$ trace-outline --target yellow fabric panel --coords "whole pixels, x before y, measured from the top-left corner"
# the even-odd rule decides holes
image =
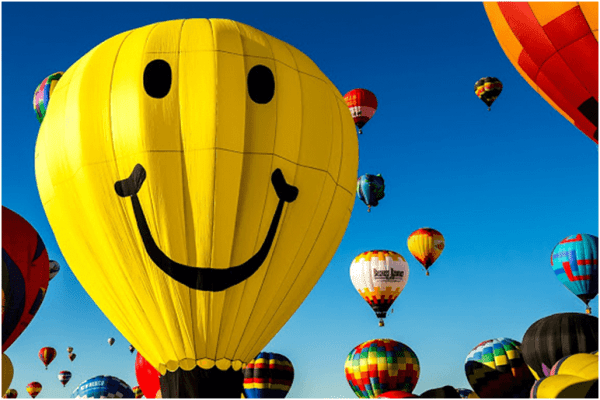
[[[598,355],[595,355],[587,353],[579,353],[570,356],[562,362],[557,372],[560,375],[574,375],[589,380],[594,379],[598,379]]]
[[[358,164],[358,146],[354,125],[340,93],[309,59],[298,50],[248,26],[225,20],[179,20],[151,25],[123,33],[97,46],[70,68],[56,86],[36,143],[36,175],[40,196],[63,255],[85,289],[120,332],[162,373],[179,368],[241,367],[263,349],[304,300],[332,258],[345,231],[354,203],[354,188]],[[128,178],[138,163],[147,174],[137,195],[153,239],[164,254],[177,263],[204,268],[225,269],[248,261],[263,244],[279,201],[270,178],[274,170],[280,168],[287,183],[300,189],[296,201],[285,203],[273,244],[263,265],[248,279],[221,292],[199,291],[172,279],[152,261],[143,244],[130,199],[117,196],[114,182]],[[270,103],[258,105],[248,97],[247,74],[256,63],[268,66],[275,73],[275,95]],[[157,59],[168,61],[173,76],[170,90],[164,98],[152,98],[146,93],[143,80],[146,64]]]
[[[544,378],[537,388],[537,398],[583,398],[595,381],[589,381],[583,378],[571,375],[556,375]]]
[[[598,39],[598,1],[587,1],[585,2],[580,2],[578,3],[582,12],[597,41]]]
[[[539,22],[542,27],[564,13],[577,6],[579,4],[576,2],[534,2],[536,1],[528,3],[532,11],[536,18]]]

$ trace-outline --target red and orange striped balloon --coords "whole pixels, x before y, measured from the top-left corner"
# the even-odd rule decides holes
[[[422,264],[426,271],[426,275],[430,275],[428,269],[437,259],[441,254],[445,246],[445,241],[443,235],[435,229],[429,228],[422,228],[413,232],[408,238],[407,245],[412,255]]]
[[[528,83],[551,105],[598,145],[598,2],[485,2],[484,6],[495,34],[503,50],[513,65]]]
[[[38,355],[40,359],[44,364],[47,370],[49,364],[53,361],[56,356],[57,353],[55,349],[51,347],[44,347],[42,348],[41,348]]]

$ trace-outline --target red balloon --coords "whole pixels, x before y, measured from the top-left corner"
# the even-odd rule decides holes
[[[374,94],[368,90],[364,89],[353,89],[344,95],[344,99],[350,110],[355,123],[359,129],[359,133],[362,133],[361,128],[369,121],[376,111],[378,103]]]
[[[391,390],[393,391],[388,391],[383,393],[376,398],[417,398],[418,396],[404,391],[398,390]]]
[[[160,390],[160,381],[159,379],[161,375],[138,351],[136,356],[135,365],[135,371],[138,384],[146,398],[155,398],[156,393]]]
[[[53,361],[56,356],[57,353],[55,349],[51,347],[43,347],[45,348],[41,348],[38,355],[40,359],[44,364],[46,368],[47,369],[48,369],[48,365]]]
[[[3,205],[2,210],[2,267],[3,271],[2,288],[2,352],[5,352],[20,335],[29,324],[37,312],[44,298],[49,283],[49,260],[46,248],[37,231],[23,218]]]

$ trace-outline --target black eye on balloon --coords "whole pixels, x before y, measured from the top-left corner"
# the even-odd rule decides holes
[[[169,93],[172,80],[172,73],[170,65],[165,60],[157,59],[148,63],[144,71],[143,82],[146,93],[153,98],[163,98]]]
[[[267,67],[263,65],[257,65],[252,67],[248,74],[247,83],[249,96],[255,103],[262,104],[266,104],[273,98],[275,90],[275,85],[274,76],[271,70]]]

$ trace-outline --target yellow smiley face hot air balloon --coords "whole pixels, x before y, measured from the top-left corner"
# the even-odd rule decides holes
[[[37,140],[35,166],[38,187],[45,211],[63,254],[79,281],[112,323],[161,374],[161,392],[166,397],[240,397],[243,386],[242,367],[256,356],[294,313],[316,283],[332,257],[344,233],[352,211],[358,163],[358,145],[353,122],[342,95],[310,59],[296,48],[249,26],[231,20],[195,19],[161,22],[117,35],[94,48],[66,71],[52,91]]]
[[[408,248],[412,255],[422,264],[426,271],[426,275],[430,275],[428,269],[437,259],[441,254],[445,246],[444,238],[441,233],[434,229],[430,228],[422,228],[413,232],[409,237],[407,243]]]

